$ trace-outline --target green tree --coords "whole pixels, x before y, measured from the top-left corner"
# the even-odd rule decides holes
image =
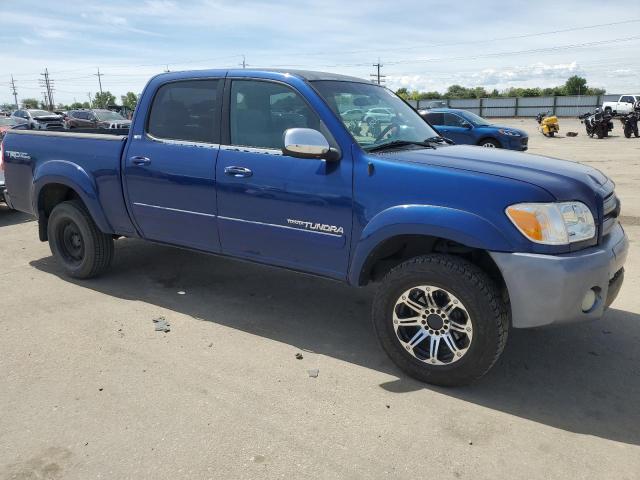
[[[0,105],[0,111],[11,112],[15,110],[16,108],[15,104],[5,103],[1,104]]]
[[[39,102],[37,99],[33,98],[27,98],[22,100],[23,107],[26,109],[32,109],[39,108]]]
[[[435,91],[425,92],[418,92],[416,91],[413,98],[416,100],[437,99],[443,98],[442,97],[442,96],[439,92]]]
[[[126,95],[121,96],[121,101],[123,106],[133,111],[135,109],[138,102],[139,96],[132,92],[127,92]]]
[[[583,95],[588,93],[587,81],[585,78],[575,75],[568,78],[564,86],[564,89],[567,95]]]
[[[396,89],[396,94],[402,98],[406,100],[406,99],[410,99],[409,93],[407,88],[406,87],[402,87],[397,90]],[[123,98],[123,105],[124,103],[124,96]]]
[[[92,104],[92,108],[106,108],[107,106],[115,104],[116,98],[110,91],[105,91],[101,93],[96,93]]]
[[[73,102],[69,107],[69,109],[73,110],[82,109],[87,109],[91,108],[91,104],[90,106],[89,102]]]
[[[469,98],[470,94],[469,89],[460,85],[456,84],[449,86],[444,96],[447,98]]]

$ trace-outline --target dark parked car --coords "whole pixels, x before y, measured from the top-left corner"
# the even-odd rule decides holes
[[[477,145],[485,147],[500,148],[523,151],[528,149],[528,134],[522,130],[494,124],[469,111],[456,109],[433,109],[421,114],[441,135],[452,140],[457,144]]]
[[[22,109],[13,113],[12,117],[24,120],[27,124],[27,129],[46,130],[64,130],[64,124],[62,116],[44,110],[36,109]]]
[[[132,121],[125,119],[121,114],[109,110],[97,109],[92,110],[73,110],[69,112],[66,121],[67,129],[93,129],[97,128],[102,129],[128,129]]]

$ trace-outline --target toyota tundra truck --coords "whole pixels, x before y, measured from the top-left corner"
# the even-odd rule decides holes
[[[54,256],[69,276],[85,280],[105,272],[115,256],[114,244],[120,237],[133,237],[217,255],[223,255],[329,278],[354,286],[377,283],[372,305],[373,326],[384,351],[407,374],[428,383],[450,386],[466,384],[486,374],[504,350],[510,328],[528,328],[598,320],[615,299],[622,284],[629,241],[619,221],[620,205],[611,180],[597,170],[581,164],[511,151],[453,144],[440,136],[420,115],[390,90],[357,78],[319,72],[241,69],[167,73],[153,77],[144,89],[128,135],[43,131],[9,131],[4,139],[1,156],[6,177],[6,198],[10,206],[37,217],[40,241],[48,241]],[[375,109],[392,112],[384,122],[369,123],[343,117],[344,112]]]

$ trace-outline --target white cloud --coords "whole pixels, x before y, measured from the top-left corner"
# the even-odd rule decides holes
[[[421,74],[398,76],[389,75],[387,78],[389,86],[394,89],[405,87],[411,90],[417,90],[424,91],[435,90],[444,91],[449,85],[458,84],[468,87],[485,87],[491,89],[495,88],[502,89],[512,86],[535,86],[544,87],[562,84],[569,77],[573,75],[584,75],[583,71],[577,62],[573,61],[569,63],[557,64],[549,64],[538,62],[529,65],[497,68],[487,68],[479,71],[459,72],[447,75],[437,74]]]

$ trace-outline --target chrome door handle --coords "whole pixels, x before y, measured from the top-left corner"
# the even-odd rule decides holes
[[[244,167],[234,166],[225,167],[224,172],[227,175],[232,176],[236,178],[242,178],[251,177],[253,173],[250,169]]]
[[[152,162],[149,158],[141,156],[135,156],[130,158],[131,162],[135,165],[144,166],[148,165]]]

